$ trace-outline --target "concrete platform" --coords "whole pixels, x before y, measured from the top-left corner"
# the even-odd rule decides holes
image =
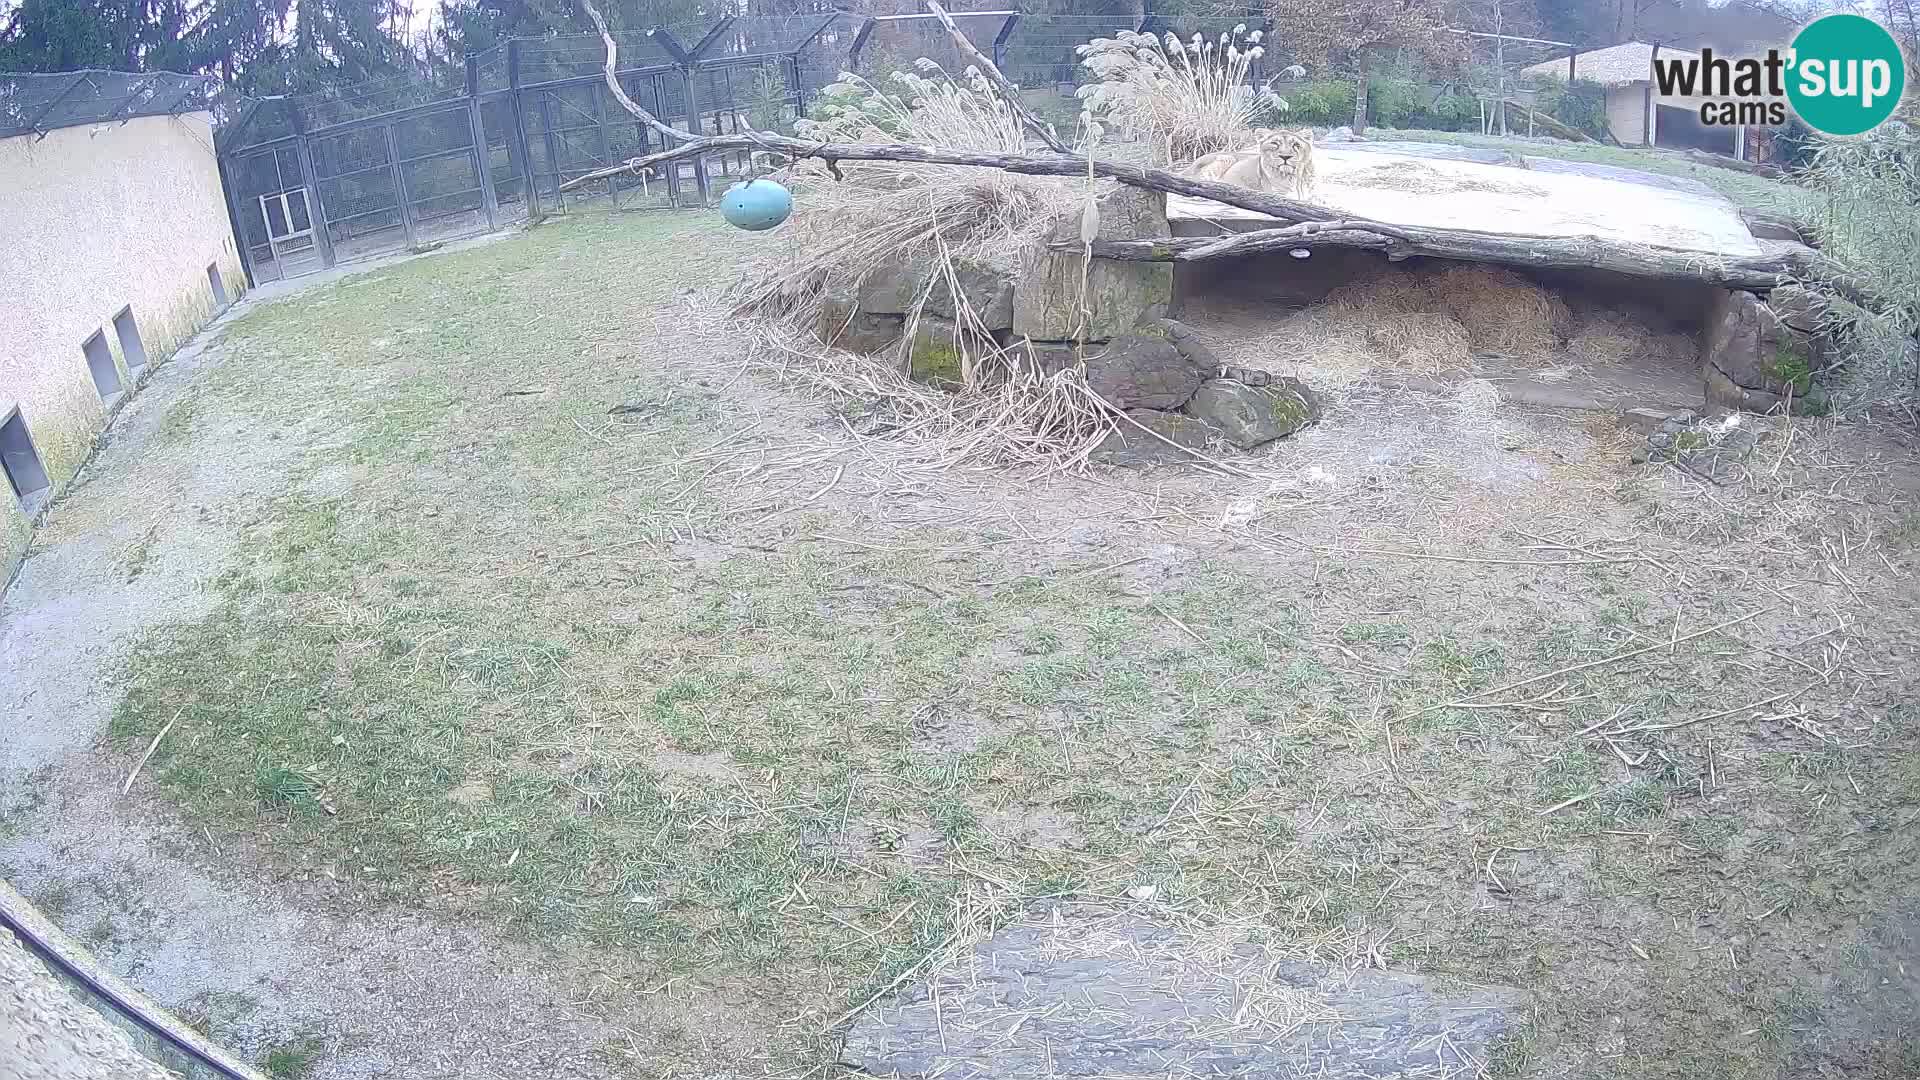
[[[1390,223],[1523,235],[1595,236],[1617,241],[1646,243],[1722,256],[1757,256],[1763,252],[1732,202],[1697,183],[1606,166],[1559,162],[1544,168],[1529,168],[1533,160],[1472,148],[1400,143],[1392,144],[1340,144],[1316,147],[1318,182],[1309,202]],[[1205,200],[1169,195],[1168,214],[1176,235],[1198,235],[1265,227],[1273,218]],[[1485,160],[1499,154],[1502,164]]]

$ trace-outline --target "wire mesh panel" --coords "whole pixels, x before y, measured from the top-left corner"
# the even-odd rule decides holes
[[[795,92],[800,107],[804,110],[821,88],[836,80],[840,73],[849,69],[851,49],[862,19],[844,15],[831,22],[815,37],[799,46],[791,58],[796,81]]]
[[[1009,79],[1024,88],[1070,88],[1089,81],[1090,75],[1079,63],[1078,48],[1096,37],[1108,37],[1137,28],[1134,16],[1121,14],[1092,16],[1026,14],[1022,16],[1005,49],[1003,71]]]
[[[317,190],[336,261],[343,261],[406,247],[402,215],[401,195],[393,165],[393,148],[387,140],[388,125],[372,124],[312,138],[311,149]]]
[[[897,71],[917,71],[919,59],[929,59],[951,75],[958,76],[968,64],[946,31],[935,18],[917,16],[888,16],[876,18],[857,56],[856,72],[878,81]],[[953,12],[952,16],[958,28],[981,53],[991,56],[996,39],[1013,15],[1005,10],[993,12]]]
[[[404,74],[297,96],[294,104],[310,130],[318,130],[353,121],[372,118],[414,106],[453,99],[465,95],[463,84],[430,81],[414,74]]]
[[[220,89],[218,81],[210,77],[161,72],[145,74],[91,70],[51,74],[0,74],[0,137],[49,132],[60,128],[143,117],[212,110]]]
[[[451,108],[412,115],[391,123],[391,139],[399,154],[399,177],[413,229],[413,241],[416,246],[485,231],[489,227],[482,190],[484,178],[473,140],[470,111],[464,102]]]
[[[324,265],[314,232],[314,199],[293,143],[286,143],[230,157],[227,170],[240,235],[238,239],[246,253],[255,282],[283,279],[318,269]]]
[[[600,76],[604,70],[605,46],[599,35],[572,35],[545,39],[526,39],[518,42],[520,86],[527,87],[575,78]],[[614,33],[618,72],[669,69],[677,61],[657,36],[649,32],[622,31]]]

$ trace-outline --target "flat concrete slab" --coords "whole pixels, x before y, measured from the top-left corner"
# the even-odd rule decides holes
[[[1307,961],[1299,951],[1162,926],[1139,914],[1067,909],[1009,928],[853,1023],[840,1060],[870,1075],[955,1080],[1084,1077],[1284,1077],[1365,1078],[1472,1075],[1495,1040],[1512,1028],[1525,1010],[1526,994],[1510,988],[1443,985],[1409,973],[1346,968]]]
[[[1435,154],[1423,144],[1339,144],[1315,148],[1319,178],[1310,202],[1389,223],[1522,235],[1593,236],[1623,242],[1651,244],[1721,256],[1758,256],[1763,252],[1732,202],[1690,181],[1665,182],[1631,170],[1563,162],[1545,171]],[[1205,200],[1170,195],[1167,210],[1176,235],[1191,235],[1194,221],[1233,231],[1273,220],[1267,216]],[[1478,157],[1500,153],[1496,151],[1472,151]]]

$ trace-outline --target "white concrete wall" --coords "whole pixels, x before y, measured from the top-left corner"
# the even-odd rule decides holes
[[[30,135],[0,139],[0,417],[17,404],[57,493],[70,482],[110,417],[82,357],[82,343],[95,331],[105,331],[126,392],[135,389],[111,323],[115,313],[131,305],[148,355],[149,372],[216,313],[206,267],[218,265],[231,300],[246,285],[225,208],[208,113],[57,129],[38,139]],[[30,520],[5,484],[0,482],[0,583],[9,578],[26,544]]]
[[[1633,83],[1607,89],[1605,93],[1605,108],[1607,124],[1615,139],[1625,146],[1646,145],[1645,83]]]

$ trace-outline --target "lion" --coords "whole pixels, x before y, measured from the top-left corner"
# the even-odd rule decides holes
[[[1187,171],[1189,176],[1232,184],[1257,191],[1301,197],[1311,193],[1315,177],[1312,134],[1308,129],[1289,130],[1255,129],[1256,142],[1252,148],[1208,154],[1195,161]]]

